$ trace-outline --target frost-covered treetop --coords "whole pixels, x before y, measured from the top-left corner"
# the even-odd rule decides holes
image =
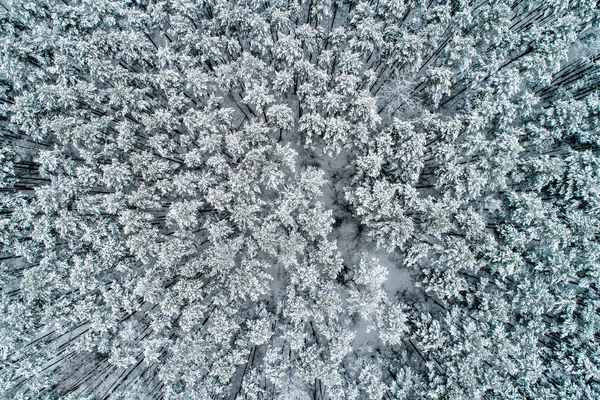
[[[595,0],[163,0],[0,0],[0,397],[8,399],[303,399],[595,399],[600,397],[600,8]]]

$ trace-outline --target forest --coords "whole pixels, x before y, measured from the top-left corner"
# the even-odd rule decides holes
[[[0,0],[0,398],[20,400],[384,400],[599,399],[600,390],[600,7],[597,0]]]

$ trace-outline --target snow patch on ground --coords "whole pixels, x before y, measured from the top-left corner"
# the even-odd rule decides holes
[[[373,349],[373,348],[377,347],[380,342],[379,333],[376,329],[369,330],[370,322],[362,319],[356,324],[355,331],[354,348],[359,351],[369,348]]]
[[[414,287],[408,268],[404,267],[399,256],[383,252],[377,252],[371,255],[379,260],[379,264],[386,267],[388,271],[388,277],[384,284],[384,288],[388,294],[389,297],[393,297],[406,291]]]

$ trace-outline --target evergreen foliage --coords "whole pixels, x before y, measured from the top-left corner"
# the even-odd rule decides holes
[[[0,398],[13,399],[594,399],[600,397],[600,7],[593,0],[0,0]]]

